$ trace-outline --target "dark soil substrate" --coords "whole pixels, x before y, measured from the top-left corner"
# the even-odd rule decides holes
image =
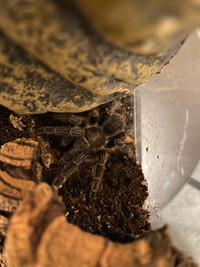
[[[112,155],[108,162],[106,172],[103,181],[103,185],[96,200],[92,204],[88,204],[88,194],[89,196],[92,181],[91,178],[91,168],[89,165],[85,165],[80,168],[78,173],[74,175],[66,185],[60,191],[61,195],[63,196],[66,207],[66,214],[68,221],[77,225],[81,228],[92,233],[105,236],[114,241],[127,242],[131,241],[140,236],[150,229],[150,226],[148,222],[148,214],[142,207],[143,203],[147,196],[147,190],[146,186],[141,184],[144,179],[140,168],[125,155]]]
[[[130,158],[125,153],[117,152],[111,154],[107,163],[101,187],[94,202],[90,203],[88,197],[90,192],[92,180],[91,172],[92,168],[91,163],[84,163],[78,169],[70,178],[67,183],[58,191],[63,198],[66,208],[66,216],[68,221],[91,233],[101,235],[115,241],[124,242],[129,242],[143,235],[145,232],[150,230],[149,213],[142,208],[145,200],[148,195],[141,168],[136,162],[136,158]],[[32,119],[36,124],[36,128],[40,126],[54,125],[54,121],[48,118],[48,114],[43,115],[25,116],[23,119],[28,126],[24,132],[19,131],[13,127],[9,120],[10,111],[1,106],[0,115],[0,145],[20,137],[33,137],[33,133],[29,131]],[[57,164],[57,161],[62,155],[67,150],[59,145],[59,138],[51,136],[46,136],[45,140],[49,141],[53,155],[55,159],[55,163],[48,169],[44,167],[43,176],[44,181],[51,183],[55,175],[59,173],[60,169]],[[132,122],[132,108],[131,97],[123,99],[118,111],[125,117],[128,131],[130,134],[133,127]],[[130,146],[133,152],[135,151],[132,142]]]

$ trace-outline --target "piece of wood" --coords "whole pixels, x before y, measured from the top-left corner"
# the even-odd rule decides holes
[[[38,162],[39,150],[39,142],[32,139],[24,138],[19,138],[14,141],[4,144],[0,150],[0,258],[1,262],[0,266],[4,266],[5,262],[5,259],[2,253],[2,248],[4,240],[6,236],[7,229],[9,224],[9,220],[12,215],[15,211],[22,199],[26,196],[27,192],[31,190],[35,185],[35,184],[41,180],[41,176],[42,168]]]
[[[118,48],[105,40],[94,31],[90,27],[85,21],[74,5],[74,1],[68,0],[62,1],[44,0],[38,1],[39,0],[26,1],[26,5],[23,0],[8,1],[0,0],[0,8],[1,12],[0,21],[0,86],[1,90],[0,99],[1,104],[16,112],[25,114],[30,113],[61,112],[80,112],[85,111],[112,100],[119,96],[130,94],[136,86],[144,82],[154,74],[160,71],[162,67],[166,64],[179,48],[181,44],[178,40],[173,48],[163,52],[158,55],[149,57],[129,52],[123,49]],[[121,19],[119,24],[123,25]]]
[[[94,0],[75,0],[76,3],[87,18],[92,26],[106,39],[123,49],[148,56],[154,54],[154,55],[162,52],[167,49],[180,40],[191,31],[200,26],[200,2],[192,0],[150,0]]]
[[[121,267],[143,267],[148,266],[163,267],[178,266],[182,267],[191,266],[197,266],[191,258],[187,258],[172,245],[168,227],[165,227],[159,230],[151,232],[139,240],[126,244],[114,243],[102,237],[90,234],[83,231],[76,226],[67,223],[64,213],[64,206],[56,190],[43,183],[33,189],[26,198],[20,205],[13,217],[12,217],[5,245],[5,251],[8,267],[12,266],[19,267],[37,267],[35,266],[45,267],[49,266],[64,267],[112,267],[116,266]]]
[[[6,260],[4,256],[0,251],[0,266],[3,267],[7,267],[7,265]]]
[[[39,146],[39,142],[31,139],[25,138],[19,138],[14,141],[4,144],[0,150],[0,207],[1,217],[0,224],[6,220],[2,219],[4,217],[8,218],[16,209],[20,202],[25,196],[35,185],[35,183],[41,181],[41,175],[42,169],[38,161]],[[5,226],[3,231],[5,233]]]

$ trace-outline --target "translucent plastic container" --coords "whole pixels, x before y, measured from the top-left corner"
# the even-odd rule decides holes
[[[146,83],[141,86],[136,90],[134,95],[135,125],[135,130],[137,154],[138,160],[141,161],[144,174],[148,184],[149,192],[148,204],[151,214],[151,220],[153,228],[157,228],[165,223],[169,223],[172,227],[176,244],[185,250],[183,243],[190,239],[188,246],[192,255],[200,262],[197,249],[200,249],[200,184],[198,180],[200,176],[200,168],[196,175],[197,179],[191,179],[192,174],[197,166],[200,156],[200,30],[197,30],[189,36],[178,53],[174,57],[169,64],[164,67],[160,74],[155,75]],[[185,230],[177,236],[178,229],[173,228],[174,224],[182,225],[184,230],[184,220],[188,223],[187,221],[190,214],[184,215],[184,211],[183,207],[190,207],[192,211],[192,222],[187,226],[190,233],[190,229],[194,228],[198,231],[194,237],[189,236],[185,236],[186,240],[180,239],[180,235],[183,235]],[[179,197],[180,192],[185,189],[186,183],[190,183],[190,187],[185,195]],[[182,209],[179,216],[178,218],[179,211]],[[194,194],[192,190],[196,190]]]

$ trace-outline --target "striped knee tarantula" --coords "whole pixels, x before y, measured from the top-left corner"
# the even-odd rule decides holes
[[[61,146],[66,146],[66,151],[63,156],[59,159],[58,164],[63,167],[62,171],[56,176],[52,184],[61,187],[65,183],[81,164],[87,161],[93,163],[92,172],[93,180],[89,197],[90,202],[91,201],[95,200],[98,191],[101,185],[103,175],[104,175],[106,164],[111,153],[117,151],[121,151],[129,154],[129,150],[127,144],[131,139],[126,133],[126,126],[124,118],[119,114],[115,113],[116,105],[106,104],[106,109],[104,105],[84,113],[74,114],[65,113],[61,114],[55,113],[53,118],[61,122],[65,125],[63,126],[51,126],[41,127],[37,129],[37,135],[56,135],[62,137]]]

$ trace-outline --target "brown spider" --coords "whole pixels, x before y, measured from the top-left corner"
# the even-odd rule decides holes
[[[67,113],[63,114],[54,114],[54,119],[66,124],[63,126],[51,126],[41,127],[36,130],[38,135],[53,135],[62,136],[61,146],[67,146],[67,150],[58,162],[60,166],[63,166],[63,170],[56,176],[52,184],[60,187],[64,184],[83,162],[88,161],[95,161],[96,164],[93,166],[92,171],[93,181],[89,198],[90,202],[94,200],[101,185],[103,175],[104,175],[106,163],[110,154],[118,150],[122,150],[127,153],[129,149],[126,144],[125,122],[122,116],[118,114],[112,114],[115,109],[112,105],[107,108],[100,107],[88,112],[77,114],[71,114]]]

